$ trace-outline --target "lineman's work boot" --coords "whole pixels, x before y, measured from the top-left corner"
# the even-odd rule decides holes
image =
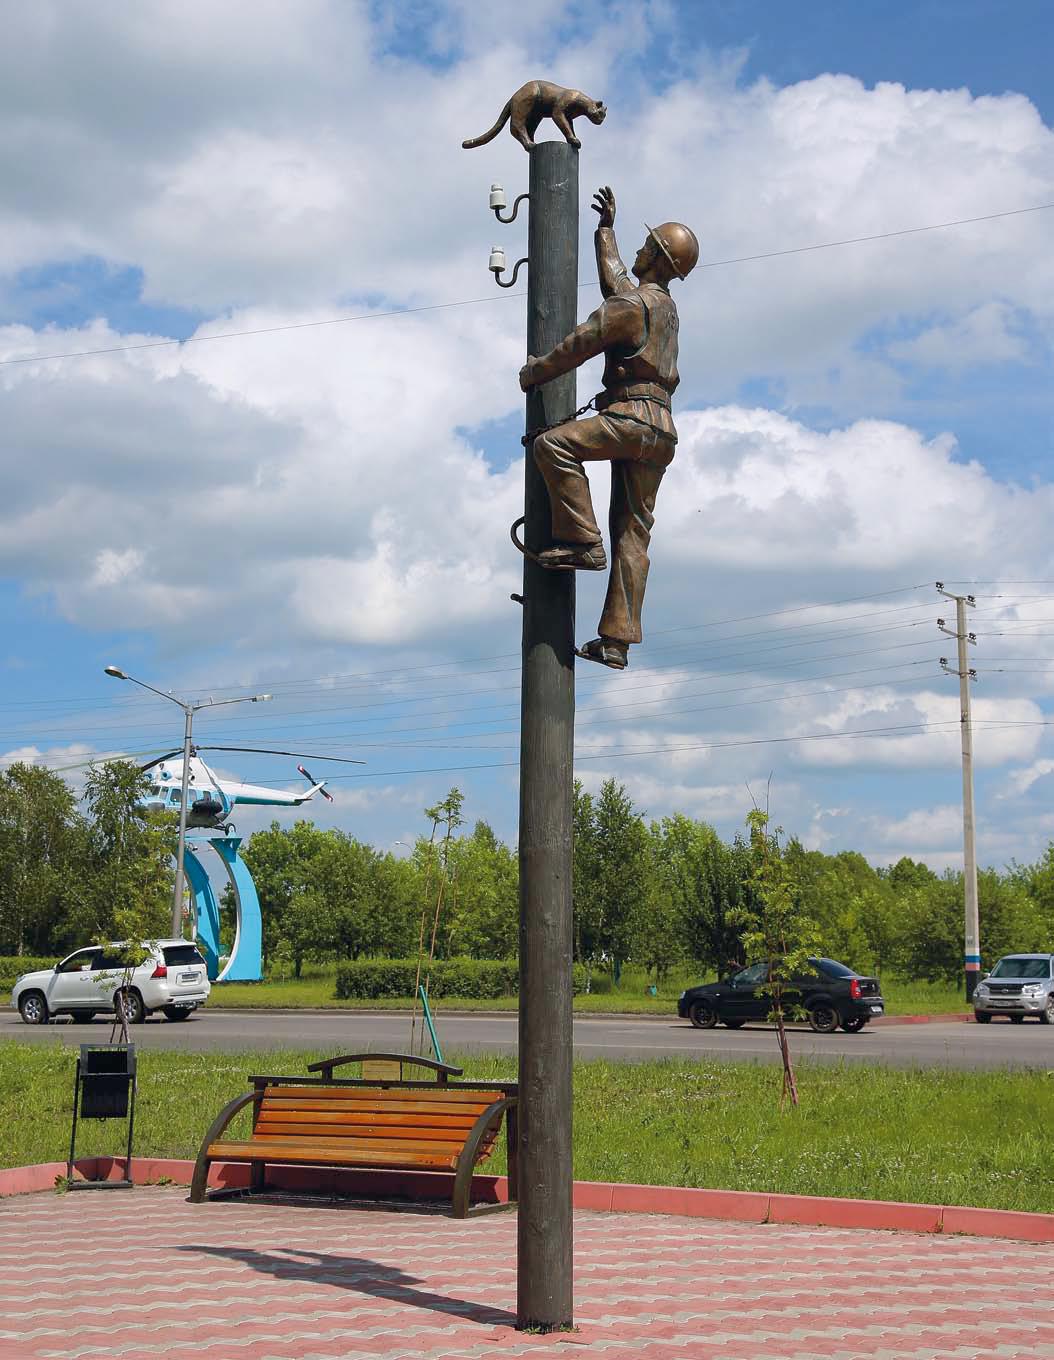
[[[576,654],[581,658],[597,662],[617,670],[624,670],[628,665],[628,644],[619,640],[603,637],[599,637],[576,649]]]
[[[577,570],[600,571],[606,570],[608,564],[602,540],[591,544],[579,544],[559,543],[537,554],[537,560],[540,565],[551,570]]]

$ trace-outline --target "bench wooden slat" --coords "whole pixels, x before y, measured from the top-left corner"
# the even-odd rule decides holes
[[[385,1110],[304,1110],[300,1107],[290,1107],[277,1110],[270,1106],[264,1106],[256,1123],[257,1129],[263,1129],[273,1123],[287,1123],[292,1119],[299,1122],[309,1122],[318,1129],[352,1129],[361,1125],[401,1127],[405,1123],[430,1129],[449,1129],[459,1133],[468,1133],[478,1116],[471,1111],[466,1114],[410,1114]]]
[[[361,1126],[349,1129],[335,1129],[331,1126],[320,1128],[307,1124],[272,1124],[255,1132],[254,1140],[270,1141],[277,1138],[285,1141],[300,1138],[310,1141],[331,1143],[336,1146],[348,1145],[358,1140],[372,1141],[378,1139],[387,1139],[393,1142],[409,1140],[426,1145],[439,1145],[461,1148],[464,1144],[465,1136],[445,1130],[422,1129],[416,1126],[373,1128]]]
[[[266,1098],[303,1098],[326,1101],[410,1099],[426,1107],[436,1103],[458,1105],[464,1103],[488,1105],[501,1096],[499,1091],[471,1088],[465,1089],[446,1084],[416,1087],[411,1089],[396,1087],[367,1088],[363,1087],[328,1087],[314,1086],[306,1083],[288,1086],[270,1085],[265,1088]]]
[[[413,1101],[369,1102],[365,1101],[354,1103],[327,1102],[319,1111],[329,1110],[336,1113],[407,1116],[427,1118],[437,1115],[467,1118],[471,1123],[494,1102],[486,1101],[475,1104],[450,1105],[441,1103],[425,1104]],[[291,1101],[275,1102],[264,1101],[259,1111],[275,1111],[285,1114],[314,1111],[317,1106],[311,1102],[304,1103]]]
[[[269,1134],[263,1138],[254,1138],[248,1141],[251,1147],[268,1147],[272,1145],[288,1148],[305,1146],[329,1148],[336,1151],[352,1152],[357,1149],[368,1151],[375,1150],[381,1143],[402,1150],[419,1150],[430,1154],[447,1155],[459,1153],[463,1145],[462,1140],[424,1140],[415,1138],[410,1134],[394,1139],[349,1138],[333,1139],[323,1136],[315,1136],[299,1133],[291,1135]]]
[[[211,1160],[257,1160],[276,1163],[393,1167],[420,1167],[426,1169],[454,1170],[457,1162],[457,1154],[379,1146],[375,1148],[364,1147],[344,1148],[298,1140],[294,1143],[284,1144],[279,1142],[215,1143],[209,1146],[208,1155]]]

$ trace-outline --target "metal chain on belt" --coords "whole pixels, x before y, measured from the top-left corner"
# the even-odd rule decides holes
[[[527,431],[521,439],[521,444],[525,447],[529,447],[535,438],[577,418],[595,408],[596,395],[590,401],[568,416],[553,422]]]

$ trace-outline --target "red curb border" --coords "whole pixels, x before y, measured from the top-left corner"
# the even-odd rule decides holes
[[[572,1200],[576,1209],[683,1216],[747,1222],[994,1237],[1020,1241],[1054,1243],[1054,1214],[976,1208],[722,1190],[575,1181]],[[442,1199],[450,1197],[452,1177],[442,1173],[325,1171],[300,1167],[273,1167],[268,1180],[277,1188],[295,1191],[327,1189],[350,1195],[372,1195],[380,1191],[405,1198]],[[64,1177],[67,1164],[54,1162],[0,1171],[0,1198],[52,1190],[57,1177]],[[185,1185],[190,1183],[194,1163],[183,1159],[133,1158],[132,1179],[139,1186],[166,1180]],[[86,1179],[122,1179],[126,1170],[123,1158],[100,1157],[78,1159],[74,1170]],[[248,1185],[249,1169],[245,1164],[213,1163],[208,1183],[215,1188],[243,1188]],[[485,1203],[508,1203],[507,1178],[477,1175],[473,1183],[473,1199]]]

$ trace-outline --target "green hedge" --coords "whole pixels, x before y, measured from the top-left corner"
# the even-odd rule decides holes
[[[21,974],[44,969],[52,969],[58,960],[56,956],[43,958],[24,956],[0,956],[0,987],[10,989]]]
[[[455,998],[488,999],[515,994],[518,989],[518,963],[514,960],[449,959],[434,961],[430,967],[429,995],[431,999]],[[363,959],[341,963],[337,968],[335,999],[372,999],[413,997],[419,962],[411,960]],[[576,994],[584,989],[585,973],[579,964],[574,967],[574,990]],[[426,970],[422,968],[422,982]]]

